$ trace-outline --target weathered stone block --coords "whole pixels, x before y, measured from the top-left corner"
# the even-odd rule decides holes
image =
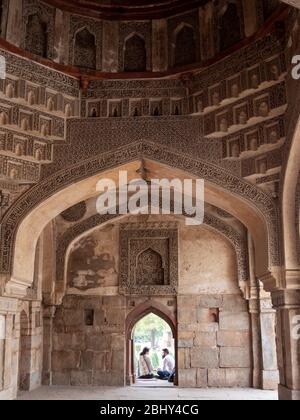
[[[75,369],[79,368],[80,364],[80,352],[70,351],[53,351],[52,354],[52,365],[53,371],[61,371],[65,369]]]
[[[72,350],[84,350],[86,345],[85,344],[85,334],[79,333],[79,331],[76,335],[76,333],[72,333],[58,334],[57,333],[53,334],[53,348],[58,351],[63,350],[69,349]]]
[[[279,373],[276,369],[275,371],[263,371],[263,389],[266,390],[276,390],[278,389],[278,385],[280,382],[279,377]]]
[[[209,387],[213,387],[215,388],[222,387],[226,387],[226,370],[224,369],[209,369],[208,372],[208,383]]]
[[[105,320],[105,313],[103,309],[99,309],[94,312],[94,320],[95,326],[99,326],[100,327],[104,324]]]
[[[207,323],[200,323],[198,324],[196,329],[194,330],[197,331],[202,332],[213,333],[217,332],[219,329],[219,324],[214,322],[211,322]]]
[[[125,345],[125,336],[123,335],[119,335],[117,334],[112,336],[112,349],[122,351],[124,351]]]
[[[209,369],[208,374],[208,383],[209,387],[221,388],[222,387],[251,387],[251,373],[250,369]]]
[[[108,306],[108,307],[116,309],[117,308],[126,308],[126,298],[123,296],[103,296],[103,306]]]
[[[125,382],[124,370],[117,372],[109,372],[95,371],[93,377],[93,386],[116,386],[120,387],[124,386]]]
[[[248,312],[248,304],[246,300],[240,295],[224,295],[223,298],[223,306],[222,310],[225,312],[231,312],[235,313],[240,312]]]
[[[94,365],[94,354],[96,354],[92,351],[85,351],[81,353],[81,361],[80,365],[81,369],[86,370],[92,369]]]
[[[179,386],[183,388],[187,387],[196,387],[197,381],[197,369],[179,369],[178,373],[179,385]]]
[[[124,353],[119,351],[113,350],[112,355],[112,370],[114,371],[118,371],[123,369],[124,368],[125,358]]]
[[[251,364],[251,360],[250,351],[248,348],[228,347],[222,347],[220,350],[220,366],[226,368],[226,367],[231,368],[250,368]]]
[[[250,327],[249,317],[248,313],[244,312],[234,313],[225,312],[221,312],[220,314],[220,318],[219,322],[220,326],[220,330],[239,331],[249,331]]]
[[[208,385],[208,370],[206,369],[197,369],[197,387],[202,388],[206,388]]]
[[[197,312],[196,308],[192,307],[180,307],[178,311],[178,322],[181,323],[190,324],[197,323]]]
[[[219,365],[219,350],[215,348],[193,348],[191,351],[191,364],[192,368],[217,368]]]
[[[178,335],[178,347],[181,348],[191,348],[193,347],[194,337],[195,336],[194,332],[182,332],[180,331]]]
[[[108,350],[111,348],[111,344],[112,340],[111,336],[102,334],[88,334],[86,338],[86,345],[87,349],[97,351],[101,351]]]
[[[210,310],[206,308],[198,308],[197,311],[197,321],[200,323],[210,323]]]
[[[178,365],[179,369],[186,369],[190,368],[191,363],[190,358],[190,349],[188,348],[182,348],[178,349]]]
[[[199,347],[216,347],[216,337],[217,337],[215,332],[196,332],[196,335],[194,341],[194,346]]]
[[[83,310],[78,310],[74,309],[77,308],[75,307],[72,309],[66,309],[65,308],[63,317],[65,325],[68,327],[76,326],[78,327],[82,326],[83,328],[84,320],[84,315]]]
[[[70,384],[70,372],[67,371],[63,372],[55,372],[55,370],[52,374],[52,384],[58,386],[69,386]]]
[[[237,387],[246,388],[251,387],[252,380],[251,379],[251,370],[249,369],[226,369],[226,386],[229,387]]]
[[[246,347],[250,345],[250,336],[249,332],[245,332],[225,331],[219,331],[217,334],[217,345],[221,347]]]
[[[106,352],[100,352],[98,353],[94,353],[94,368],[99,371],[105,371],[106,369]]]
[[[223,305],[223,299],[222,295],[200,295],[198,299],[199,304],[198,302],[200,308],[221,308]]]
[[[72,370],[71,373],[70,378],[70,382],[71,386],[86,386],[91,385],[92,379],[92,372],[90,371],[86,371]]]

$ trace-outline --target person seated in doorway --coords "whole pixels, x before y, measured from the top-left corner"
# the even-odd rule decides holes
[[[150,349],[146,347],[145,347],[141,353],[140,352],[139,363],[139,375],[140,373],[139,379],[153,379],[154,377],[153,371],[154,371],[151,360],[149,355],[150,353]]]
[[[162,369],[158,369],[157,372],[159,379],[164,380],[168,380],[173,373],[175,368],[175,362],[174,358],[170,355],[170,353],[168,349],[164,349],[162,350],[162,354],[163,364]]]

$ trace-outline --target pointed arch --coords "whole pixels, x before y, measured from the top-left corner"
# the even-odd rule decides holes
[[[25,45],[25,49],[30,52],[43,58],[47,58],[48,52],[48,25],[46,21],[42,19],[38,13],[34,13],[36,14],[29,15],[27,21],[26,28]]]
[[[125,40],[124,47],[124,71],[129,72],[145,72],[147,69],[147,54],[145,41],[143,37],[137,33],[133,33]]]
[[[85,68],[93,70],[96,70],[97,63],[96,54],[96,38],[94,34],[89,31],[86,27],[78,30],[75,35],[74,42],[74,60],[73,64],[78,67]]]
[[[178,67],[192,64],[197,62],[197,45],[196,41],[194,28],[192,26],[185,23],[181,23],[176,29],[174,35],[174,51],[173,66]]]
[[[238,5],[234,2],[229,2],[222,11],[219,17],[219,48],[221,52],[233,46],[238,43],[242,40],[242,18],[239,11]]]

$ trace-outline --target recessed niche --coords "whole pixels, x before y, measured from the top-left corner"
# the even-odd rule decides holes
[[[84,312],[85,325],[88,326],[93,326],[94,324],[94,310],[90,309],[86,309]]]

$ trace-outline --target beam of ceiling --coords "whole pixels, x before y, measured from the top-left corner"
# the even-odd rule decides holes
[[[282,2],[294,7],[300,9],[300,0],[281,0]]]

